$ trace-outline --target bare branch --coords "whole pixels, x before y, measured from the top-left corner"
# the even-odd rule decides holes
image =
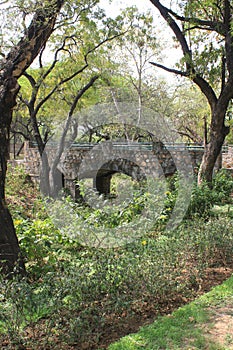
[[[101,46],[107,42],[109,42],[113,40],[122,36],[127,33],[127,29],[126,31],[120,33],[112,36],[110,37],[107,36],[107,37],[91,49],[85,54],[84,58],[86,63],[88,64],[87,60],[89,55],[99,48]]]
[[[159,0],[150,0],[155,7],[159,10],[162,16],[170,27],[171,29],[174,33],[177,39],[181,46],[183,52],[183,56],[186,57],[186,66],[187,72],[192,70],[192,65],[191,67],[192,59],[192,54],[186,39],[182,31],[174,19],[169,13],[169,9],[162,5]]]
[[[214,29],[210,30],[212,29],[207,29],[204,27],[198,25],[194,25],[194,26],[187,28],[186,27],[183,31],[183,33],[186,33],[196,29],[202,30],[215,31]]]
[[[40,52],[39,57],[39,64],[40,68],[43,68],[42,58],[44,51],[46,47],[46,43],[45,43]]]
[[[153,62],[148,62],[151,64],[168,72],[173,73],[177,75],[184,76],[182,77],[187,77],[189,76],[187,72],[185,72],[171,68],[166,67],[166,66]]]
[[[30,73],[24,72],[24,74],[23,75],[27,78],[30,83],[33,89],[36,85],[36,82],[32,75],[28,74]]]
[[[69,116],[72,116],[76,107],[78,102],[88,89],[92,86],[93,86],[94,82],[99,78],[99,76],[96,76],[92,77],[88,83],[78,92],[73,102],[69,112]]]
[[[182,76],[189,77],[194,83],[198,85],[201,90],[205,95],[209,103],[212,110],[215,108],[217,102],[217,98],[215,93],[207,81],[198,74],[196,72],[193,65],[192,56],[191,50],[190,50],[186,39],[183,33],[174,19],[170,14],[169,10],[161,4],[159,0],[150,0],[155,7],[159,10],[162,16],[170,27],[174,33],[176,37],[182,48],[183,54],[186,64],[186,73],[178,70],[168,68],[162,65],[156,63],[152,63],[152,64],[169,72],[177,74]]]
[[[37,114],[40,109],[45,103],[58,89],[61,86],[67,82],[71,80],[78,75],[84,71],[88,66],[87,64],[80,69],[74,73],[70,76],[60,81],[50,92],[46,97],[39,102],[35,109],[35,113]]]
[[[90,9],[92,7],[96,6],[98,3],[98,1],[96,1],[92,3],[92,4],[82,8],[82,9],[77,8],[79,7],[72,7],[72,14],[68,16],[63,16],[63,18],[61,21],[57,21],[56,25],[54,29],[55,30],[56,30],[63,27],[65,22],[65,25],[68,27],[77,23],[78,20],[82,13],[84,13]]]
[[[17,135],[15,134],[23,136],[24,139],[28,141],[30,141],[30,136],[29,136],[22,131],[16,130],[13,128],[12,127],[10,131],[11,133]]]
[[[232,16],[231,12],[230,3],[228,0],[225,0],[224,3],[224,17],[225,33],[225,46],[226,58],[226,62],[230,78],[231,79],[233,75],[233,58],[232,60],[233,54],[233,46],[232,27]]]
[[[196,138],[187,132],[182,131],[180,130],[176,130],[176,132],[180,135],[188,138],[194,142],[195,143],[197,143],[201,145],[200,142],[197,142]]]
[[[122,33],[109,37],[106,38],[91,49],[86,53],[84,57],[85,65],[71,75],[66,78],[62,79],[49,93],[46,97],[39,102],[35,109],[35,113],[37,114],[39,110],[50,97],[57,91],[59,87],[70,81],[78,75],[82,73],[88,66],[88,56],[96,50],[101,46],[107,42],[111,41],[117,37],[118,37],[124,34],[125,33]],[[51,66],[48,70],[43,76],[45,80],[45,78],[51,71],[55,66],[57,62],[56,59],[57,56],[55,56],[55,59]],[[62,47],[57,50],[56,55],[60,51],[61,51],[65,44],[64,40]]]
[[[190,77],[193,81],[200,89],[206,97],[208,101],[212,111],[213,111],[216,106],[217,101],[217,97],[214,91],[208,82],[198,74],[195,74],[192,78],[192,76]]]

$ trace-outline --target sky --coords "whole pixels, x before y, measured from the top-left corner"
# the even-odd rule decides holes
[[[100,6],[104,6],[105,7],[108,14],[113,13],[113,10],[112,10],[114,7],[114,12],[118,9],[131,6],[136,5],[140,10],[145,11],[149,9],[153,9],[153,6],[149,0],[124,0],[126,1],[120,0],[113,0],[111,5],[110,5],[108,0],[101,0],[100,2]]]

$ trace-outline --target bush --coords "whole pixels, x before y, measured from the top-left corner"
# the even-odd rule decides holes
[[[213,206],[215,202],[216,195],[212,189],[205,183],[200,184],[202,185],[195,185],[194,189],[193,189],[190,202],[185,218],[191,219],[195,216],[202,217],[207,217],[210,215],[210,211]]]
[[[18,219],[14,221],[14,222],[19,240],[20,248],[25,261],[26,262],[27,270],[36,277],[39,278],[43,274],[54,269],[55,264],[57,260],[55,252],[56,248],[65,241],[59,230],[56,229],[53,224],[49,218],[45,220],[38,219],[33,221],[22,219]]]
[[[230,203],[232,200],[230,196],[233,191],[233,179],[231,175],[223,169],[217,173],[213,179],[213,184],[210,186],[204,182],[200,185],[195,184],[191,198],[190,204],[188,210],[186,214],[186,218],[192,218],[195,216],[202,217],[206,217],[206,218],[211,216],[211,210],[215,204],[221,204]]]
[[[233,178],[231,174],[225,169],[221,169],[215,176],[213,179],[213,189],[216,194],[216,204],[228,203],[231,202],[231,197],[230,197],[233,192]]]
[[[143,303],[147,304],[151,313],[162,305],[169,303],[177,297],[189,296],[199,289],[205,268],[212,266],[226,266],[232,262],[233,240],[232,220],[228,217],[216,219],[210,216],[210,209],[214,202],[225,203],[232,189],[232,180],[225,173],[218,173],[215,178],[212,190],[204,184],[200,187],[194,186],[191,202],[187,214],[188,219],[174,231],[164,232],[157,230],[156,235],[141,232],[141,238],[121,247],[102,249],[80,246],[77,235],[76,241],[64,235],[54,225],[50,217],[43,220],[38,218],[31,220],[17,216],[15,224],[22,251],[26,259],[28,274],[28,280],[14,279],[0,284],[0,329],[7,334],[12,342],[20,342],[32,348],[50,348],[52,338],[67,342],[84,343],[90,348],[92,344],[97,342],[109,325],[122,319],[127,321],[122,315],[129,315],[129,318],[136,314],[143,317]],[[86,220],[93,231],[103,226],[105,230],[131,220],[139,215],[148,201],[147,194],[139,194],[132,199],[125,211],[112,211],[110,216],[100,209],[93,210],[70,202],[68,197],[65,204],[66,216],[69,205],[72,210],[76,210],[77,226]],[[165,204],[158,223],[166,222],[175,204],[178,191],[177,176],[171,180],[171,185],[165,194]],[[31,338],[27,335],[38,329]],[[62,208],[59,203],[55,213]],[[64,222],[64,217],[61,212],[60,219]],[[53,348],[61,348],[56,343]],[[42,335],[39,339],[35,339],[38,334]],[[90,344],[86,344],[90,338]]]
[[[40,216],[40,218],[46,218],[46,214],[45,212],[43,203],[40,197],[39,189],[35,183],[33,183],[30,177],[22,166],[16,166],[14,167],[9,164],[7,173],[6,184],[6,201],[14,219],[31,219],[36,218]]]

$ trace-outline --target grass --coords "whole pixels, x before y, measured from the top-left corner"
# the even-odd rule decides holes
[[[195,301],[178,309],[170,315],[165,316],[158,319],[152,324],[148,326],[142,327],[138,333],[127,336],[123,338],[118,342],[109,346],[107,350],[137,350],[141,349],[148,350],[183,350],[193,349],[223,350],[227,350],[228,348],[216,343],[208,338],[203,330],[203,325],[207,324],[209,329],[211,329],[212,325],[210,321],[212,314],[212,308],[221,305],[225,305],[229,300],[233,301],[233,276],[221,285],[216,287],[212,290]],[[229,340],[229,334],[226,334],[226,340]]]

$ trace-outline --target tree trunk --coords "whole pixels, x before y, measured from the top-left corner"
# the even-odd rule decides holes
[[[186,17],[175,12],[165,6],[158,0],[150,0],[152,4],[156,7],[173,32],[183,52],[183,57],[184,69],[180,70],[167,67],[157,63],[151,62],[154,65],[167,71],[190,79],[197,85],[205,96],[209,104],[211,111],[211,118],[210,135],[209,140],[206,145],[198,176],[198,183],[205,181],[211,184],[214,168],[217,158],[221,151],[225,138],[229,132],[229,128],[224,125],[225,117],[229,103],[233,97],[233,46],[232,23],[232,6],[230,0],[225,0],[217,4],[213,2],[210,5],[210,10],[220,14],[219,19],[211,19],[211,15],[206,21],[205,11],[200,11],[193,6],[193,10],[187,7],[193,14]],[[220,79],[216,76],[216,91],[213,90],[212,85],[201,72],[198,60],[195,62],[192,50],[192,44],[191,40],[193,35],[196,36],[195,30],[203,31],[205,34],[211,32],[220,37],[219,44],[221,41],[222,59],[220,64],[221,74]],[[202,68],[205,68],[211,61],[211,55],[209,62],[207,57]],[[219,95],[219,86],[217,80],[221,80],[221,91]],[[208,51],[208,45],[212,43],[206,43],[205,47]],[[209,53],[214,49],[209,45]],[[188,23],[188,30],[185,30]],[[201,49],[199,59],[202,54]]]
[[[0,93],[0,268],[3,273],[7,274],[15,270],[25,273],[25,268],[20,254],[20,250],[14,227],[12,219],[5,202],[5,183],[7,167],[7,161],[9,157],[9,153],[10,139],[9,141],[10,126],[12,118],[12,110],[15,103],[15,98],[19,88],[16,79],[13,78],[2,81]]]
[[[1,273],[8,275],[13,272],[16,273],[25,274],[25,268],[22,257],[21,257],[19,245],[10,213],[6,205],[4,200],[0,199],[0,221],[1,225],[0,232],[0,267]]]
[[[213,173],[216,162],[218,158],[221,153],[222,148],[225,138],[229,132],[229,128],[224,125],[225,116],[227,107],[223,108],[219,108],[219,105],[212,113],[209,142],[205,146],[204,153],[201,164],[199,169],[198,178],[198,185],[205,181],[210,184],[212,183]]]

